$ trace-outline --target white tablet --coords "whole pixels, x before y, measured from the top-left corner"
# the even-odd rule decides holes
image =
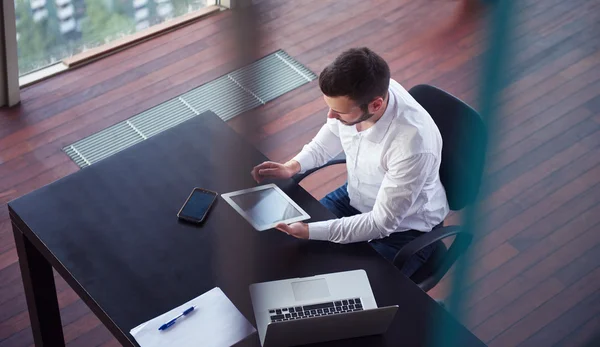
[[[262,231],[270,229],[281,223],[288,224],[309,219],[311,217],[301,208],[278,187],[274,184],[270,184],[224,194],[220,195],[257,230]]]

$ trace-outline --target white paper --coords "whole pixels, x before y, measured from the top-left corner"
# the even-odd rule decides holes
[[[175,346],[189,346],[218,347],[231,346],[245,338],[256,331],[255,329],[226,296],[220,288],[216,287],[200,296],[162,315],[131,329],[130,333],[142,347]],[[159,331],[158,328],[192,306],[196,307],[192,313],[177,320],[176,324],[164,331]]]

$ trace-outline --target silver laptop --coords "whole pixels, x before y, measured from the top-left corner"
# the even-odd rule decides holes
[[[280,346],[292,346],[361,336],[381,334],[387,330],[396,313],[398,305],[378,308],[365,270],[355,270],[307,277],[251,284],[250,291],[260,342],[263,347]]]

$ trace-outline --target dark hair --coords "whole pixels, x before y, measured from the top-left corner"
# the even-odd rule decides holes
[[[385,97],[388,91],[390,78],[390,72],[389,67],[386,61],[367,47],[349,49],[341,54],[329,65],[322,71],[319,77],[319,85],[322,93],[329,97],[334,97],[345,96],[357,102],[364,109],[371,101],[377,97]]]

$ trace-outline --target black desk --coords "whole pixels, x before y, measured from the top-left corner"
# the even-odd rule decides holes
[[[244,141],[213,113],[206,113],[103,161],[11,202],[9,206],[36,345],[57,347],[64,344],[52,271],[54,267],[121,343],[127,346],[137,346],[129,331],[132,327],[167,311],[217,286],[221,288],[246,317],[254,324],[248,285],[257,282],[363,268],[367,272],[379,306],[398,304],[400,308],[393,325],[386,335],[329,343],[336,346],[424,346],[434,318],[450,320],[464,340],[459,346],[483,346],[481,342],[453,319],[422,291],[382,258],[366,243],[347,245],[297,240],[277,231],[257,232],[223,200],[219,200],[202,228],[178,222],[176,214],[193,187],[199,186],[222,193],[255,186],[249,172],[254,165],[267,159]],[[330,219],[332,215],[305,191],[290,181],[279,182],[279,186],[316,220]],[[245,346],[259,346],[258,336],[255,334],[241,344]]]

